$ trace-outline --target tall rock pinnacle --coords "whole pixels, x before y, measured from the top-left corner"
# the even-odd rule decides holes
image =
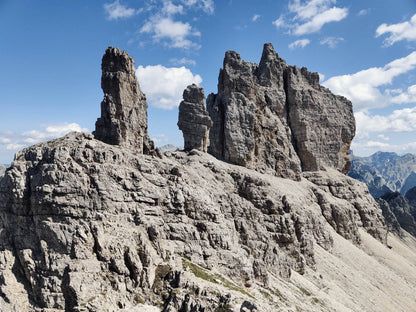
[[[96,120],[95,138],[109,144],[122,146],[131,148],[135,150],[139,153],[151,154],[154,150],[154,145],[148,136],[147,123],[147,104],[145,95],[141,92],[139,84],[135,74],[135,67],[133,58],[124,51],[122,51],[117,48],[109,47],[104,54],[101,65],[102,69],[101,87],[104,93],[104,98],[101,104],[101,117]]]
[[[184,149],[186,150],[197,149],[206,152],[209,141],[209,129],[212,125],[211,119],[205,108],[205,97],[203,88],[199,87],[193,83],[185,89],[183,93],[183,100],[180,104],[179,109],[179,116],[178,125],[179,129],[183,131],[184,141]]]
[[[210,131],[210,146],[208,151],[218,158],[262,172],[270,172],[282,177],[298,179],[301,171],[315,171],[330,167],[347,174],[350,168],[350,163],[347,156],[351,141],[355,133],[355,122],[350,101],[343,97],[334,95],[327,89],[319,85],[319,77],[317,73],[311,73],[305,68],[300,69],[295,66],[289,66],[274,50],[272,44],[265,44],[259,65],[241,60],[240,55],[233,51],[226,52],[223,67],[220,72],[218,86],[218,94],[211,94],[207,100],[207,109],[213,121],[213,126]]]

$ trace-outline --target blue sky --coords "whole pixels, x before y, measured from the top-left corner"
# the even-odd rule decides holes
[[[216,91],[219,70],[226,50],[236,50],[244,60],[259,62],[264,42],[271,42],[279,54],[288,64],[302,66],[321,74],[321,83],[336,93],[344,95],[352,100],[357,122],[357,134],[352,146],[355,153],[364,156],[379,150],[416,153],[416,0],[383,1],[377,0],[346,1],[336,0],[262,0],[258,1],[240,0],[120,0],[116,1],[72,0],[0,0],[0,91],[0,163],[10,163],[15,152],[26,146],[62,135],[71,130],[93,131],[95,122],[100,113],[100,103],[103,97],[100,87],[101,58],[108,45],[120,47],[134,57],[140,84],[148,99],[149,133],[158,145],[170,144],[183,145],[182,133],[177,129],[177,108],[184,88],[193,81],[204,87],[206,95]]]

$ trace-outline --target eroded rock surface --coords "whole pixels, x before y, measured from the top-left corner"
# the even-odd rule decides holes
[[[313,171],[331,167],[347,174],[350,168],[350,163],[347,156],[350,144],[355,132],[355,121],[353,115],[351,102],[343,97],[334,95],[327,89],[319,85],[319,77],[317,73],[309,73],[306,68],[299,69],[295,66],[289,66],[274,50],[272,44],[265,44],[261,60],[258,64],[243,61],[238,53],[231,51],[226,52],[223,67],[220,72],[218,86],[218,94],[211,94],[207,100],[207,108],[213,121],[213,126],[210,132],[210,143],[209,152],[218,158],[262,172],[273,172],[279,176],[297,179],[301,171]]]
[[[156,305],[161,302],[165,311],[179,311],[182,305],[198,305],[211,312],[228,301],[238,303],[242,294],[259,284],[266,288],[272,275],[288,278],[293,270],[302,274],[306,268],[315,268],[314,242],[327,250],[331,250],[332,240],[331,227],[346,238],[358,243],[360,239],[357,229],[362,227],[383,241],[383,222],[379,214],[380,210],[362,184],[335,171],[322,172],[302,178],[298,182],[261,174],[245,168],[224,163],[207,154],[178,152],[168,153],[161,159],[135,153],[129,149],[105,144],[86,134],[72,133],[62,138],[28,148],[19,153],[0,185],[1,242],[0,261],[1,291],[0,306],[9,311],[31,311],[35,308],[74,311],[111,311],[120,307],[129,308],[141,303]],[[235,294],[227,300],[217,295],[218,289],[209,284],[205,285],[195,275],[199,270],[208,276],[225,276],[231,286],[240,291],[240,296]]]
[[[212,125],[212,121],[205,108],[205,97],[203,88],[199,87],[193,83],[185,89],[183,93],[183,100],[179,106],[179,112],[178,125],[179,129],[182,130],[184,139],[184,150],[188,151],[195,149],[206,152],[209,144],[209,130]]]
[[[109,144],[133,148],[139,153],[151,154],[156,152],[153,143],[148,136],[147,121],[147,104],[145,95],[141,92],[139,84],[135,74],[135,67],[133,58],[125,52],[113,47],[109,47],[103,56],[101,65],[102,71],[101,86],[104,93],[104,98],[101,104],[101,117],[97,119],[95,132],[94,133],[95,138]]]

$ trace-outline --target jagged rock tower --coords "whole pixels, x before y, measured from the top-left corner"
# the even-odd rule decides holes
[[[212,125],[212,121],[205,108],[205,97],[203,88],[199,87],[193,83],[185,89],[183,93],[183,100],[180,104],[179,109],[179,116],[178,125],[179,129],[183,131],[184,141],[184,150],[188,151],[193,149],[197,149],[206,152],[209,144],[209,129]]]
[[[113,47],[108,47],[103,57],[101,66],[102,70],[101,86],[104,93],[104,98],[101,104],[101,117],[96,120],[96,128],[94,134],[95,138],[109,144],[134,148],[138,153],[151,154],[155,151],[154,145],[148,136],[147,121],[147,104],[145,95],[141,92],[139,84],[135,74],[135,67],[133,58],[126,52]]]
[[[351,142],[355,134],[355,123],[351,102],[343,97],[332,94],[329,90],[319,85],[319,77],[317,73],[311,73],[305,68],[300,69],[295,66],[289,66],[274,50],[272,44],[265,44],[260,64],[255,64],[243,61],[238,53],[231,51],[226,52],[223,67],[220,71],[218,86],[218,94],[209,94],[207,101],[207,109],[213,121],[213,126],[210,131],[210,143],[209,152],[218,158],[263,172],[270,172],[282,177],[298,179],[300,172],[321,170],[327,167],[335,168],[344,173],[350,170],[350,162],[347,156]]]

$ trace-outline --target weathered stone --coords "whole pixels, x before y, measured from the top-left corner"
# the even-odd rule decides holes
[[[185,89],[183,93],[183,100],[179,106],[179,111],[178,126],[180,130],[182,130],[184,138],[184,150],[188,151],[194,149],[206,152],[209,142],[209,130],[212,125],[212,122],[205,108],[205,97],[203,89],[194,84],[192,84]]]
[[[216,157],[227,161],[263,172],[273,172],[279,176],[298,179],[301,171],[313,171],[333,167],[346,174],[350,167],[347,155],[351,141],[355,132],[355,123],[352,111],[352,104],[345,98],[334,95],[328,90],[320,86],[318,73],[309,73],[305,68],[299,69],[295,66],[289,66],[274,50],[271,44],[265,44],[261,60],[259,65],[243,61],[236,52],[228,51],[225,56],[223,68],[219,74],[218,94],[208,96],[207,107],[214,124],[210,132],[210,143],[209,152]]]
[[[95,138],[109,144],[122,146],[131,148],[140,153],[150,154],[155,153],[154,143],[150,139],[148,135],[147,124],[147,104],[145,95],[141,92],[140,87],[135,74],[135,67],[133,58],[124,51],[121,51],[117,48],[109,47],[104,54],[101,65],[102,71],[101,86],[104,93],[104,98],[101,104],[101,117],[97,119],[95,132],[94,133]]]

